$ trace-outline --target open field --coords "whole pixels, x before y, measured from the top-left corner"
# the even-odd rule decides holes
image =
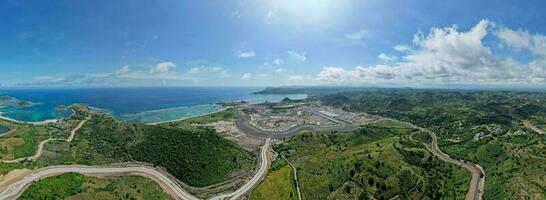
[[[276,200],[297,200],[297,195],[296,190],[294,186],[293,175],[293,171],[290,166],[285,164],[284,166],[279,169],[274,170],[270,171],[266,178],[250,193],[249,200],[261,200],[265,199]]]
[[[144,177],[136,176],[93,177],[90,177],[75,173],[68,173],[60,175],[46,178],[34,183],[23,193],[19,199],[27,199],[31,200],[38,199],[136,199],[140,200],[147,199],[166,200],[172,198],[163,192],[157,183]]]

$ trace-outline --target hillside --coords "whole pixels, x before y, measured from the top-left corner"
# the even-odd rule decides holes
[[[304,133],[297,135],[288,141],[275,147],[275,151],[285,155],[297,167],[303,199],[389,199],[397,197],[401,199],[464,199],[469,181],[470,175],[459,167],[447,164],[437,159],[428,152],[421,143],[410,138],[410,134],[417,132],[409,128],[397,128],[379,125],[368,125],[357,131],[346,133]]]
[[[81,129],[71,144],[57,142],[48,146],[49,152],[35,163],[39,166],[43,166],[67,164],[75,164],[96,165],[132,161],[147,162],[164,168],[181,181],[192,186],[204,186],[224,181],[233,177],[249,171],[253,168],[256,159],[253,154],[243,149],[233,142],[225,139],[217,134],[214,129],[186,127],[168,128],[157,126],[152,126],[122,122],[102,114],[95,114]]]
[[[546,164],[546,154],[544,150],[546,135],[540,134],[524,125],[524,120],[541,128],[546,124],[546,107],[544,103],[546,99],[546,93],[478,91],[407,90],[385,90],[387,91],[341,93],[329,95],[320,98],[325,104],[343,108],[347,110],[385,116],[411,122],[436,132],[440,138],[439,145],[447,153],[455,158],[467,160],[479,164],[485,168],[486,179],[484,199],[544,199],[546,188],[546,172],[544,168]],[[336,99],[345,99],[342,103]]]

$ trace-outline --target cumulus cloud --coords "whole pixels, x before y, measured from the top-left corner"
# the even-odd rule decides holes
[[[253,51],[250,51],[246,52],[240,52],[237,56],[240,58],[250,58],[255,57],[255,53]]]
[[[322,69],[316,77],[317,80],[336,83],[387,83],[444,84],[448,83],[467,84],[533,84],[545,82],[545,62],[543,57],[536,57],[530,63],[523,63],[511,58],[504,58],[494,55],[489,47],[485,46],[482,42],[492,28],[488,20],[482,20],[468,31],[459,31],[457,26],[441,28],[432,28],[428,34],[418,33],[414,35],[412,47],[399,45],[394,47],[398,51],[405,53],[397,63],[393,65],[360,66],[347,70],[341,67],[329,66]],[[536,55],[541,55],[542,35],[536,34],[532,36],[524,31],[515,31],[507,29],[496,34],[504,43],[515,48],[528,49]]]
[[[546,57],[546,36],[539,34],[532,34],[525,30],[520,29],[516,30],[508,29],[510,28],[503,27],[496,33],[498,37],[502,42],[504,44],[512,48],[519,50],[529,50],[532,54],[544,57]]]
[[[198,67],[193,67],[188,70],[187,73],[191,74],[208,73],[218,73],[222,71],[224,69],[221,67],[214,67],[200,66]]]
[[[291,59],[296,61],[305,62],[307,60],[306,53],[304,52],[299,52],[291,50],[292,51],[287,51],[288,54]]]
[[[285,71],[285,70],[281,68],[277,68],[275,71],[275,73],[281,73]]]
[[[291,76],[287,79],[291,82],[301,83],[304,82],[309,82],[307,81],[311,78],[309,76],[297,75],[293,75],[295,76]]]
[[[276,65],[282,65],[284,62],[285,61],[279,58],[276,59],[272,62]]]
[[[248,80],[252,79],[252,74],[250,73],[246,73],[242,75],[241,78],[243,80]]]
[[[397,60],[397,57],[393,55],[388,55],[384,53],[382,53],[378,55],[378,59],[384,62],[392,62]]]
[[[397,45],[392,48],[395,49],[397,51],[402,52],[406,52],[412,49],[408,46],[404,45]]]
[[[155,66],[151,68],[149,72],[152,74],[162,73],[166,73],[169,72],[171,68],[175,68],[176,66],[176,64],[172,62],[163,62],[159,63]]]

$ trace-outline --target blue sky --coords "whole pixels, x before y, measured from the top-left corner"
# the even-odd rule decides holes
[[[438,1],[427,0],[407,1],[379,0],[361,1],[337,0],[207,1],[177,1],[173,0],[153,1],[126,0],[112,1],[76,1],[60,0],[50,1],[0,0],[0,84],[7,87],[78,86],[89,87],[100,86],[252,86],[303,85],[400,85],[408,86],[469,85],[522,85],[543,87],[546,77],[546,13],[543,1]]]

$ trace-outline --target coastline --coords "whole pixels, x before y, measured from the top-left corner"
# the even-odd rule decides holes
[[[43,125],[51,123],[56,123],[63,119],[50,119],[42,121],[37,122],[33,122],[21,121],[9,118],[1,115],[1,112],[0,115],[0,119],[11,122],[22,124],[40,125]]]
[[[211,112],[209,112],[193,116],[188,117],[184,117],[176,119],[163,121],[158,122],[146,123],[146,125],[158,125],[166,123],[175,122],[184,120],[192,118],[197,117],[203,116],[220,112],[224,111],[230,108],[229,106],[226,107],[222,106],[221,108],[215,111]]]
[[[223,111],[229,108],[229,106],[223,106],[218,103],[210,103],[206,104],[193,105],[196,106],[218,106],[218,108],[211,112],[206,112],[199,114],[172,119],[165,120],[154,122],[140,122],[149,125],[154,125],[166,123],[179,121],[187,119],[211,114]],[[24,124],[39,125],[43,125],[51,123],[56,123],[62,120],[71,118],[76,112],[72,109],[72,113],[70,116],[66,117],[51,119],[40,121],[35,122],[29,121],[25,121],[13,119],[2,115],[4,113],[0,112],[0,119],[16,123]],[[256,98],[244,99],[229,101],[228,102],[246,101],[250,104],[257,104],[262,103],[268,101],[273,102],[277,102],[282,100],[282,98],[272,101],[265,99]],[[144,113],[155,113],[192,107],[194,106],[181,106],[177,107],[167,108],[162,109],[152,110],[139,112],[139,114]],[[131,121],[120,116],[116,116],[113,112],[109,110],[96,107],[89,106],[90,108],[95,110],[104,111],[109,114],[113,117],[122,120],[127,121]],[[308,96],[304,94],[298,94],[300,95],[304,95],[303,98],[294,98],[297,99],[306,99]],[[289,97],[294,94],[288,94],[282,96]]]
[[[71,109],[72,113],[70,116],[62,118],[49,119],[41,121],[34,122],[26,121],[22,121],[10,118],[2,115],[4,113],[0,112],[0,119],[7,121],[9,121],[15,123],[23,124],[40,125],[45,125],[51,123],[56,123],[60,121],[65,119],[69,119],[76,114],[75,110]]]
[[[167,123],[180,121],[192,118],[197,117],[203,116],[220,112],[224,111],[232,107],[230,106],[221,106],[221,108],[215,111],[201,114],[193,116],[188,117],[184,117],[176,119],[162,121],[158,122],[146,123],[144,124],[151,125],[157,125]],[[147,112],[151,112],[164,110],[175,109],[177,108],[168,108],[166,109],[155,110],[149,111],[144,111]],[[246,103],[249,104],[258,104],[266,102],[259,101],[259,102]],[[242,99],[240,100],[228,101],[231,102],[239,102],[244,101],[246,100]],[[308,98],[308,96],[304,94],[300,94],[305,96],[303,99],[304,99]],[[272,101],[273,102],[279,102],[283,100],[281,99],[282,100]],[[218,105],[220,104],[216,103],[214,104]]]

